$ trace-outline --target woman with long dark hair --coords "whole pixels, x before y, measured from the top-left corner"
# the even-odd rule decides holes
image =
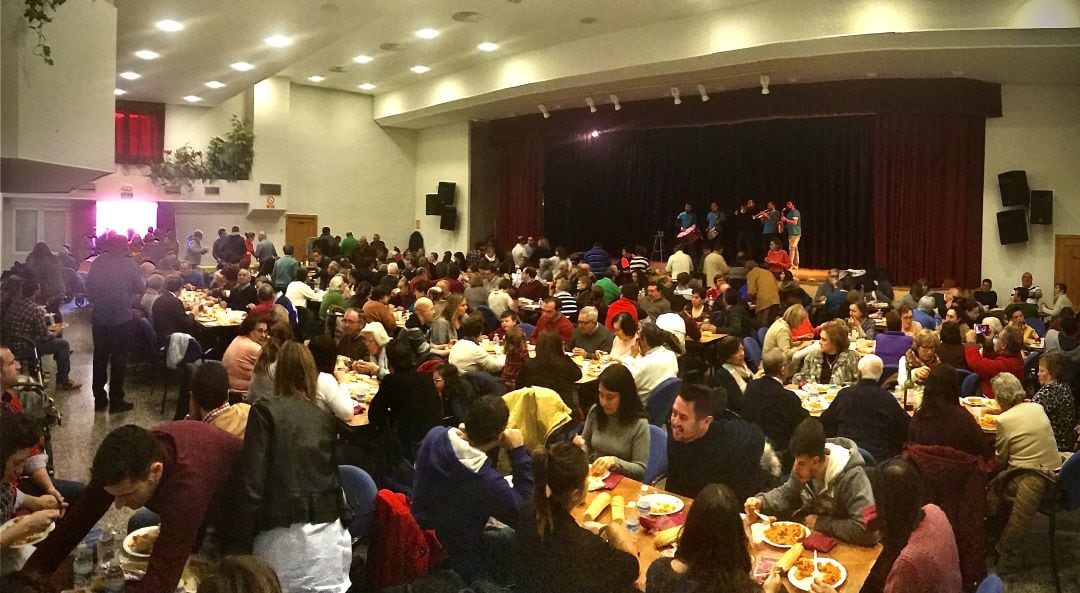
[[[612,522],[604,528],[607,541],[579,526],[570,511],[585,499],[588,463],[582,450],[566,442],[559,442],[549,447],[540,447],[533,452],[534,492],[531,505],[526,509],[515,548],[517,581],[526,593],[557,591],[597,593],[631,591],[638,576],[639,569],[636,555],[636,542],[621,523]]]
[[[477,396],[471,384],[462,377],[457,367],[448,363],[444,363],[436,367],[432,376],[433,383],[442,405],[444,418],[449,418],[448,424],[454,426],[466,420],[468,411]]]
[[[762,588],[751,579],[752,562],[743,522],[740,516],[742,505],[730,488],[720,484],[709,484],[700,491],[688,513],[674,558],[660,558],[653,562],[647,573],[646,593],[683,593],[687,592],[744,593],[775,593],[781,589],[780,571],[773,569]]]
[[[574,440],[583,447],[597,472],[609,471],[642,481],[646,475],[650,442],[650,436],[647,417],[631,373],[623,365],[611,365],[601,373],[598,380],[599,401],[588,413],[580,441]]]
[[[539,386],[548,388],[557,392],[568,406],[575,409],[575,383],[581,379],[581,370],[563,351],[562,340],[558,333],[553,331],[544,331],[537,337],[536,348],[536,357],[526,360],[518,374],[517,387]]]
[[[956,372],[950,365],[943,363],[934,368],[925,379],[922,403],[914,415],[908,429],[908,442],[923,445],[943,445],[978,456],[987,457],[993,454],[993,444],[982,431],[974,417],[959,404],[960,385]]]

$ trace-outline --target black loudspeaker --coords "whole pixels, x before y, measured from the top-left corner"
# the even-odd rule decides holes
[[[438,194],[426,194],[426,215],[441,215],[442,211],[442,203]]]
[[[1047,190],[1032,190],[1030,194],[1030,224],[1050,225],[1053,224],[1053,191]]]
[[[1015,171],[1010,171],[999,174],[999,188],[1003,206],[1007,207],[1018,206],[1026,206],[1029,202],[1030,189],[1027,180],[1026,171],[1019,170]]]
[[[997,219],[1000,243],[1004,245],[1018,243],[1023,243],[1028,241],[1028,230],[1025,210],[1021,209],[1014,209],[997,213]]]
[[[445,206],[441,212],[440,229],[445,230],[456,230],[457,214],[456,207],[452,206]]]
[[[443,204],[447,206],[450,206],[454,204],[455,193],[456,189],[456,182],[440,181],[438,185],[438,194]]]

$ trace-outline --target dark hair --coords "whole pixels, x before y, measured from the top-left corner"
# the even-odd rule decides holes
[[[879,464],[872,475],[871,485],[876,505],[878,527],[882,533],[883,551],[878,563],[883,574],[888,571],[908,542],[913,532],[920,524],[924,516],[923,509],[922,478],[916,467],[901,457],[894,457]]]
[[[689,273],[685,272],[680,272],[676,277],[677,284],[682,285],[688,284],[691,278]]]
[[[262,314],[248,314],[241,322],[238,331],[238,335],[247,335],[253,332],[259,323],[270,325],[267,316]]]
[[[1063,381],[1066,369],[1064,356],[1061,352],[1055,351],[1044,355],[1039,359],[1039,364],[1046,366],[1048,372],[1053,380],[1058,381]]]
[[[412,346],[407,338],[400,336],[388,342],[386,347],[387,359],[391,369],[395,373],[403,373],[415,370],[417,363],[416,356]]]
[[[321,373],[333,374],[337,359],[337,348],[332,338],[324,334],[311,339],[308,344],[308,348],[310,351],[317,371]]]
[[[585,452],[580,448],[566,441],[560,441],[548,447],[540,446],[533,451],[534,490],[534,506],[537,530],[541,540],[553,530],[553,509],[559,505],[566,511],[570,510],[575,502],[575,494],[584,491],[589,465]]]
[[[21,293],[24,298],[32,297],[40,288],[40,283],[36,280],[32,278],[26,278],[23,283]]]
[[[630,423],[640,418],[648,418],[637,390],[636,383],[628,368],[622,365],[611,365],[602,371],[598,378],[598,385],[609,391],[617,392],[620,396],[619,403],[615,416],[621,423]],[[601,411],[597,416],[599,427],[604,427],[608,421],[607,414]]]
[[[3,413],[0,417],[0,464],[6,465],[11,456],[20,450],[31,448],[38,444],[42,436],[41,428],[37,422],[31,419],[24,414],[12,413]],[[0,485],[0,487],[10,487],[7,485]]]
[[[716,359],[719,364],[724,364],[728,358],[735,354],[742,345],[742,339],[737,336],[724,336],[718,343],[715,349],[716,353]]]
[[[229,389],[228,372],[222,364],[216,361],[207,361],[203,364],[195,367],[191,377],[189,387],[191,395],[202,409],[208,411],[213,410],[227,403]]]
[[[635,336],[639,328],[637,321],[628,312],[621,312],[616,314],[612,321],[613,327],[621,329],[623,332],[629,336]]]
[[[1059,318],[1061,330],[1063,333],[1070,334],[1075,334],[1080,328],[1080,321],[1075,314],[1066,315],[1065,311],[1069,309],[1064,309]]]
[[[238,278],[239,270],[238,266],[232,265],[226,265],[221,269],[221,273],[223,277],[227,280],[231,282],[236,282]]]
[[[620,297],[632,300],[636,300],[639,292],[638,286],[635,283],[631,282],[630,283],[624,284],[620,287]]]
[[[169,292],[176,293],[182,289],[184,281],[182,277],[177,274],[169,274],[165,279],[164,289]]]
[[[1029,289],[1022,286],[1016,288],[1015,291],[1019,297],[1021,301],[1026,301],[1029,297]]]
[[[863,299],[859,299],[849,304],[855,305],[863,319],[865,319],[871,314],[869,307]]]
[[[702,300],[707,300],[707,290],[702,286],[698,286],[692,290],[692,294],[698,296]]]
[[[289,256],[293,255],[294,251],[294,246],[291,244],[285,244],[282,249],[284,255],[289,255]]]
[[[374,301],[378,301],[390,295],[390,290],[384,285],[379,284],[373,287],[370,294],[370,299]]]
[[[681,342],[671,333],[661,328],[651,321],[642,321],[638,326],[640,336],[650,348],[661,346],[665,347],[673,352],[677,355],[683,354],[684,348]]]
[[[534,362],[547,368],[551,368],[555,365],[560,364],[566,357],[564,353],[561,337],[556,331],[550,330],[541,331],[537,336]]]
[[[483,320],[479,314],[474,313],[464,317],[461,322],[460,326],[457,331],[459,339],[477,340],[483,331]]]
[[[1067,294],[1067,290],[1068,288],[1066,283],[1064,282],[1059,282],[1055,285],[1059,287],[1061,293],[1063,294]]]
[[[747,550],[746,534],[740,515],[742,503],[728,486],[714,483],[705,486],[697,495],[687,514],[685,523],[681,532],[675,557],[688,565],[687,578],[698,584],[698,590],[731,592],[740,593],[761,590],[750,578],[751,562]]]
[[[797,425],[789,441],[789,452],[792,457],[809,456],[824,458],[826,454],[826,436],[823,426],[819,420],[809,416]]]
[[[887,331],[900,331],[902,325],[902,321],[900,315],[897,311],[890,311],[885,314],[886,327]],[[907,306],[905,305],[901,307]],[[910,307],[908,307],[909,311]]]
[[[282,589],[276,573],[266,562],[255,556],[242,555],[240,556],[227,556],[210,568],[199,580],[199,593],[281,593]]]
[[[921,417],[934,418],[943,413],[947,406],[959,406],[960,382],[954,367],[946,363],[942,363],[930,371],[924,382],[924,392],[921,405],[914,415]]]
[[[738,290],[734,288],[730,287],[724,292],[724,303],[729,307],[733,306],[741,302],[741,296]]]
[[[465,431],[472,442],[476,444],[484,444],[496,441],[506,428],[509,417],[508,407],[501,397],[493,395],[486,395],[476,399],[469,408],[469,414],[465,422]]]
[[[957,345],[962,344],[962,337],[960,333],[960,327],[958,323],[950,321],[945,321],[940,328],[940,339],[943,344]]]
[[[711,416],[715,417],[726,408],[727,398],[726,392],[721,387],[712,387],[702,384],[685,383],[680,390],[679,395],[685,402],[694,404],[694,415],[699,418]]]
[[[151,431],[133,424],[129,424],[118,428],[109,433],[98,448],[91,466],[91,483],[102,486],[111,486],[127,480],[135,481],[144,480],[149,476],[151,465],[164,459],[164,453],[157,437]]]
[[[500,316],[500,319],[508,318],[513,319],[516,323],[520,319],[517,313],[511,309],[507,308]]]

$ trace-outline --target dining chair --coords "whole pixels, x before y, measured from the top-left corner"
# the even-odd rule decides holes
[[[665,426],[670,416],[674,400],[678,393],[682,385],[683,381],[676,377],[672,377],[665,380],[653,389],[649,396],[647,403],[647,408],[650,424],[656,426]]]
[[[535,326],[531,324],[522,322],[522,323],[517,324],[517,328],[521,329],[525,335],[525,339],[529,339],[535,329]]]
[[[1047,326],[1039,317],[1029,317],[1025,319],[1025,323],[1030,327],[1035,330],[1040,339],[1044,337],[1047,331]]]
[[[650,441],[650,445],[648,458],[644,482],[646,484],[652,484],[658,479],[666,475],[667,467],[667,433],[665,429],[653,424],[649,424]]]
[[[961,385],[961,397],[973,397],[979,395],[980,377],[976,373],[971,373],[966,377],[965,377]]]
[[[1000,577],[994,573],[986,577],[979,585],[975,593],[1004,593],[1004,584]]]
[[[757,334],[757,341],[763,348],[765,336],[768,330],[768,327],[763,327],[758,329]]]
[[[760,345],[753,337],[747,337],[743,339],[745,358],[747,365],[751,370],[756,372],[762,357],[762,350]]]
[[[1057,517],[1059,512],[1070,512],[1080,509],[1080,453],[1073,453],[1065,462],[1060,469],[1058,477],[1049,493],[1044,498],[1039,512],[1048,516],[1049,522],[1049,549],[1052,572],[1056,589],[1059,593],[1063,591],[1061,584],[1056,546]]]

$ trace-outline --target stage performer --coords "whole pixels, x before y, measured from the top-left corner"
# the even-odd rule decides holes
[[[754,237],[757,230],[757,226],[753,217],[753,210],[755,207],[754,199],[750,199],[736,210],[734,217],[734,224],[736,231],[736,236],[735,253],[744,252],[748,257],[752,257],[756,250],[754,243]]]
[[[677,219],[679,223],[679,227],[680,233],[695,225],[696,217],[692,210],[692,206],[689,202],[684,205],[684,210],[677,215]]]
[[[782,214],[781,221],[786,230],[788,241],[790,259],[792,269],[798,269],[800,265],[799,248],[799,244],[801,237],[801,214],[792,200],[788,200]]]
[[[711,241],[715,241],[719,238],[720,232],[720,226],[726,217],[720,210],[717,202],[712,202],[710,206],[710,211],[706,216],[706,232],[707,238]]]
[[[769,200],[766,209],[756,214],[754,218],[760,221],[762,226],[762,240],[761,247],[762,253],[766,253],[769,249],[771,241],[779,236],[783,226],[781,222],[782,214],[776,207],[774,202]]]

